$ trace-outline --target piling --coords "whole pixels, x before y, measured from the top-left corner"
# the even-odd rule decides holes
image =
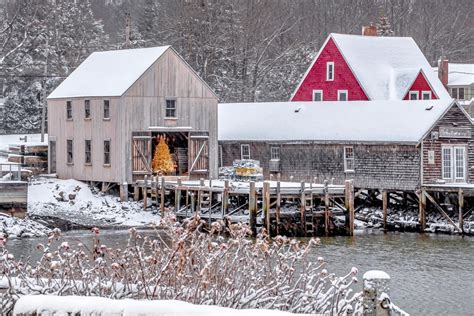
[[[424,232],[426,228],[426,206],[427,204],[425,190],[426,189],[422,188],[421,191],[419,198],[419,214],[420,228],[420,232]]]
[[[120,194],[120,201],[122,202],[126,202],[128,198],[128,186],[127,182],[125,182],[121,184],[119,188]]]
[[[256,195],[256,191],[255,182],[251,181],[253,182],[250,182],[249,195],[249,222],[253,237],[257,235],[257,214]]]
[[[162,216],[164,216],[165,212],[165,178],[161,176],[160,196],[160,211]]]
[[[305,187],[305,182],[303,181],[301,181],[300,187],[301,185],[300,208],[300,217],[301,227],[301,231],[304,235],[305,236],[307,235],[306,228],[306,219],[305,208],[306,204]]]
[[[324,217],[325,235],[328,236],[329,234],[329,197],[328,186],[328,182],[326,179],[324,182],[324,202],[325,206],[324,211]]]
[[[180,177],[178,177],[177,182],[177,188],[175,192],[175,211],[179,211],[180,209],[181,195],[181,191],[180,187],[182,186],[182,181]]]
[[[270,234],[270,182],[266,181],[264,181],[263,186],[263,191],[262,195],[263,203],[264,225],[266,229],[268,234]]]
[[[148,187],[148,177],[146,174],[144,177],[144,185],[142,189],[143,201],[143,205],[145,210],[146,209],[148,205],[148,193],[147,195]]]
[[[228,211],[229,190],[229,180],[225,180],[224,183],[224,188],[222,196],[222,217],[224,218]]]
[[[382,199],[383,217],[383,225],[384,231],[387,231],[387,220],[388,214],[389,194],[386,190],[382,190]]]
[[[389,305],[389,301],[387,302],[389,293],[390,277],[386,272],[372,270],[374,271],[367,271],[363,276],[363,299],[362,303],[363,307],[363,316],[386,316],[390,315],[390,310],[387,305]]]
[[[463,217],[464,199],[464,193],[462,189],[460,188],[458,192],[458,202],[459,222],[459,226],[461,234],[464,234],[464,222]]]
[[[277,175],[276,195],[276,234],[279,235],[280,233],[280,224],[281,218],[280,220],[281,212],[281,175],[279,172]]]

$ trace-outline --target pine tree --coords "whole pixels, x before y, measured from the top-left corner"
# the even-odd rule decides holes
[[[392,36],[394,32],[393,31],[390,23],[389,22],[388,17],[384,15],[380,16],[377,23],[376,24],[377,30],[377,34],[380,36]]]
[[[156,147],[152,164],[152,168],[154,172],[165,174],[169,174],[175,171],[175,165],[173,160],[167,143],[164,136],[160,136],[158,145]]]

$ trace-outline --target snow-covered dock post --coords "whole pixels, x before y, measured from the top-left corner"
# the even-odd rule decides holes
[[[388,210],[389,198],[389,194],[387,190],[383,190],[382,188],[382,199],[383,217],[383,225],[384,231],[387,231],[387,224]]]
[[[120,195],[120,201],[122,202],[126,202],[128,198],[128,184],[127,182],[123,182],[119,187]]]
[[[459,226],[461,234],[464,234],[464,222],[463,217],[464,199],[464,193],[461,187],[458,191],[458,195],[459,221]]]
[[[276,234],[279,235],[280,231],[280,226],[281,206],[281,175],[279,172],[277,175],[276,194]]]
[[[363,276],[363,316],[386,316],[390,315],[390,307],[389,309],[390,302],[388,297],[389,293],[390,277],[386,272],[375,270],[367,271]]]
[[[328,184],[328,180],[324,180],[324,195],[325,195],[324,200],[325,206],[324,213],[324,217],[325,235],[328,236],[329,234],[329,195]]]
[[[180,209],[181,191],[182,181],[180,177],[178,177],[177,182],[177,186],[175,192],[175,212],[179,211]]]
[[[144,179],[142,191],[143,199],[143,203],[144,209],[146,209],[148,205],[148,195],[147,190],[148,192],[148,175],[144,175]]]
[[[162,216],[164,216],[165,210],[165,178],[161,176],[160,196],[160,211]]]
[[[133,197],[134,201],[138,201],[139,200],[140,192],[140,188],[137,183],[136,185],[135,183],[134,188],[134,195]]]
[[[256,228],[257,220],[257,215],[256,190],[255,183],[253,180],[251,183],[250,181],[249,192],[249,222],[252,233],[254,237],[257,235],[257,226]]]
[[[425,190],[423,187],[420,192],[419,201],[419,214],[420,228],[420,232],[424,232],[426,228],[426,206],[427,204]]]
[[[262,194],[263,204],[264,226],[266,229],[268,234],[270,234],[270,182],[268,181],[264,181],[263,186],[263,190]]]
[[[229,191],[229,180],[225,180],[224,183],[224,188],[222,196],[222,219],[227,214],[228,210]]]
[[[305,237],[306,235],[306,216],[305,209],[306,205],[305,184],[304,180],[303,182],[302,180],[300,184],[301,188],[300,207],[300,216],[301,228],[301,232]]]

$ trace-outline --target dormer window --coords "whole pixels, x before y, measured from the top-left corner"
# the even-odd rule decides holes
[[[313,101],[323,101],[323,91],[321,90],[313,90]]]
[[[327,81],[333,81],[334,79],[334,62],[327,62]]]
[[[431,91],[422,91],[422,100],[431,100]]]
[[[409,94],[409,100],[418,100],[418,91],[410,91]]]
[[[338,90],[338,101],[348,101],[348,91],[346,90]]]

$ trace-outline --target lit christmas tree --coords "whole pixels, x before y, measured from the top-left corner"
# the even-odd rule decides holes
[[[152,163],[152,167],[153,171],[158,173],[165,174],[169,174],[175,171],[175,165],[173,160],[167,143],[164,136],[160,136],[158,145],[156,147]]]

